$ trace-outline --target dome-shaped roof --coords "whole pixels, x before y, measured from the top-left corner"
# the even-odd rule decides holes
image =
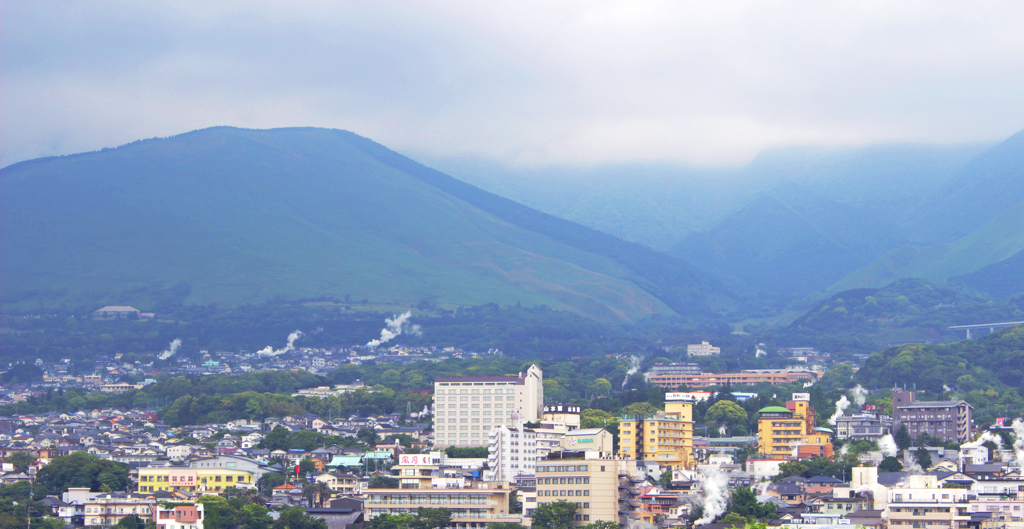
[[[779,406],[770,406],[762,409],[757,412],[759,413],[793,413],[789,409]]]

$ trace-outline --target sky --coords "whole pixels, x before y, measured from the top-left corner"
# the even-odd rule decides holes
[[[513,165],[588,165],[629,162],[659,162],[711,167],[742,165],[763,149],[794,145],[853,146],[893,142],[956,143],[1000,140],[1024,127],[1024,2],[894,1],[641,1],[391,2],[215,1],[2,1],[0,8],[0,166],[35,157],[86,151],[218,125],[258,128],[312,126],[348,129],[405,153],[436,157],[476,157]]]

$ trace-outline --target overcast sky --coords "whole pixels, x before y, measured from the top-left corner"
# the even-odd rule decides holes
[[[763,148],[786,145],[855,145],[886,142],[969,142],[998,140],[1024,128],[1024,2],[902,1],[603,2],[599,1],[431,2],[264,2],[48,1],[0,2],[3,62],[0,76],[0,165],[43,155],[79,152],[216,125],[249,127],[316,126],[348,129],[403,152],[433,156],[468,155],[532,165],[651,161],[701,165],[742,165]]]

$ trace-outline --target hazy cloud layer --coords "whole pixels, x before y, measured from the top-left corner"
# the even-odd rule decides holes
[[[439,156],[467,154],[529,164],[661,161],[707,164],[740,164],[762,148],[788,144],[858,144],[891,141],[956,142],[1000,139],[1024,127],[1024,2],[531,2],[67,2],[33,1],[0,3],[3,61],[0,83],[0,166],[41,155],[70,153],[216,125],[251,127],[312,126],[346,128],[402,151]]]

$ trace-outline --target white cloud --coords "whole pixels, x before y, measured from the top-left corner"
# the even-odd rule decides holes
[[[349,129],[399,150],[437,156],[467,154],[529,164],[663,161],[702,164],[741,164],[763,148],[791,144],[860,144],[890,141],[957,142],[999,140],[1024,126],[1024,4],[941,2],[538,2],[230,2],[163,3],[39,1],[3,3],[0,19],[4,57],[0,105],[0,165],[35,156],[88,150],[215,125],[262,127],[311,125]]]

